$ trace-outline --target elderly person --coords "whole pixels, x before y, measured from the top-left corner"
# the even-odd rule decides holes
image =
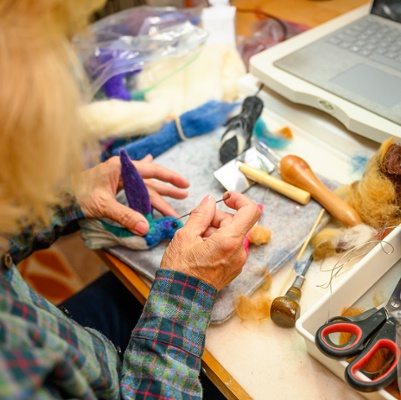
[[[122,306],[117,310],[130,319],[132,325],[121,352],[113,334],[69,316],[35,292],[24,282],[15,265],[34,250],[48,246],[60,236],[78,230],[77,221],[83,218],[109,218],[123,225],[137,235],[145,235],[150,228],[144,216],[118,203],[114,197],[121,188],[120,163],[116,157],[87,170],[85,165],[96,160],[91,140],[77,114],[83,95],[85,82],[68,40],[85,24],[88,15],[101,5],[99,0],[0,0],[0,161],[0,228],[1,232],[0,305],[0,398],[5,399],[72,399],[167,398],[171,399],[202,398],[202,386],[199,379],[200,361],[204,347],[204,341],[216,293],[240,273],[247,256],[242,244],[247,232],[260,217],[258,206],[242,194],[231,192],[224,202],[234,213],[217,210],[215,198],[207,195],[191,214],[183,228],[178,230],[164,255],[144,309],[137,323],[131,315],[131,301],[119,302],[114,299],[118,290],[103,290],[103,301]],[[187,195],[188,182],[181,175],[153,163],[147,158],[134,163],[147,185],[153,207],[165,215],[177,215],[162,196],[180,199]],[[102,306],[81,299],[80,308]]]

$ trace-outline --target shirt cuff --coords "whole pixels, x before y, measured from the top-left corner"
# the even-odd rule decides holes
[[[73,197],[66,195],[61,204],[54,207],[50,222],[48,226],[44,228],[42,226],[33,224],[27,227],[17,235],[9,238],[9,249],[8,251],[12,258],[14,263],[17,264],[22,260],[26,258],[35,251],[45,249],[49,247],[61,236],[76,232],[79,228],[78,220],[85,217],[80,206]]]
[[[160,269],[156,272],[156,276],[140,320],[134,330],[133,335],[139,338],[160,342],[179,348],[198,357],[202,356],[204,347],[206,330],[210,322],[211,314],[216,297],[217,291],[214,287],[196,278],[173,270]]]

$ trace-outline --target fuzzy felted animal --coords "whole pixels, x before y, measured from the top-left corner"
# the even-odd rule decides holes
[[[81,234],[85,241],[86,246],[93,249],[116,246],[120,245],[126,247],[137,250],[144,250],[152,248],[164,240],[171,240],[177,230],[183,226],[182,222],[175,217],[169,216],[158,218],[153,218],[153,212],[148,192],[143,180],[141,176],[132,162],[126,151],[122,150],[120,154],[121,166],[121,174],[124,186],[125,194],[129,207],[145,216],[149,224],[149,232],[144,236],[139,236],[134,234],[125,228],[109,220],[104,219],[92,220],[85,220],[81,222]],[[117,198],[122,202],[122,193]]]

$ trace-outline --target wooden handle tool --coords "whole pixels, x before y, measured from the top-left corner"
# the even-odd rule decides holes
[[[294,327],[296,322],[300,315],[300,306],[299,302],[301,297],[301,289],[304,282],[306,273],[313,260],[313,256],[311,254],[301,274],[297,276],[292,286],[288,290],[284,296],[281,296],[274,299],[271,305],[270,311],[270,315],[273,322],[280,327],[289,328]]]
[[[333,192],[326,187],[315,175],[306,161],[299,157],[293,155],[289,155],[282,158],[279,163],[278,168],[280,174],[283,180],[309,192],[314,199],[318,202],[336,219],[342,224],[347,227],[351,227],[362,223],[361,219],[356,210],[349,205]]]
[[[240,171],[248,178],[264,186],[268,187],[289,198],[303,205],[307,204],[312,196],[306,191],[275,177],[260,169],[249,165],[241,161],[237,161],[238,166]]]
[[[295,326],[296,321],[299,317],[300,313],[300,306],[299,302],[301,297],[301,290],[305,277],[307,271],[313,260],[313,255],[311,255],[303,269],[302,273],[297,276],[293,284],[283,296],[276,297],[271,304],[270,313],[271,319],[276,325],[287,328]],[[321,221],[325,211],[324,207],[320,212],[313,226],[306,239],[297,256],[295,266],[297,266],[304,252]],[[285,284],[286,284],[290,277],[287,277]],[[290,274],[293,272],[290,269]]]

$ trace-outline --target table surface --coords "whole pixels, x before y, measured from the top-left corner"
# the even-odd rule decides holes
[[[211,379],[218,385],[228,399],[264,399],[286,400],[294,398],[298,400],[362,400],[361,395],[354,391],[330,371],[308,355],[304,340],[294,328],[286,329],[278,327],[269,319],[256,323],[244,322],[235,316],[221,325],[211,325],[207,332],[205,354],[203,358],[204,366]],[[329,20],[347,11],[367,3],[366,0],[236,0],[231,3],[240,9],[253,10],[261,10],[279,18],[313,27]],[[149,290],[149,285],[141,280],[134,272],[108,253],[100,251],[99,254],[136,297],[144,302]],[[308,274],[308,278],[304,284],[301,306],[303,311],[308,309],[323,293],[321,288],[317,288],[317,283],[323,283],[320,269],[315,267]],[[288,264],[273,276],[273,281],[270,291],[272,298],[283,293],[284,283],[287,282],[292,265]],[[237,17],[237,35],[248,35],[250,24],[258,19],[254,13],[238,12]],[[326,162],[321,162],[317,156],[316,161],[308,159],[315,170],[323,175],[332,175],[334,162],[337,168],[337,162],[329,155]],[[358,137],[349,133],[355,144],[354,152],[368,148],[371,152],[377,148],[377,144],[363,140],[359,149]],[[302,154],[306,147],[301,145],[299,156],[308,157],[308,153]],[[271,101],[267,90],[265,101]],[[299,107],[294,105],[294,109],[304,110],[304,107]],[[344,180],[342,176],[338,176],[340,182]],[[336,129],[342,130],[336,123]],[[337,169],[341,175],[341,168]]]
[[[237,35],[248,35],[253,22],[258,20],[257,14],[247,11],[261,11],[278,18],[307,26],[311,28],[323,23],[355,8],[368,3],[368,0],[234,0],[231,4],[237,7],[238,11],[236,15]]]

